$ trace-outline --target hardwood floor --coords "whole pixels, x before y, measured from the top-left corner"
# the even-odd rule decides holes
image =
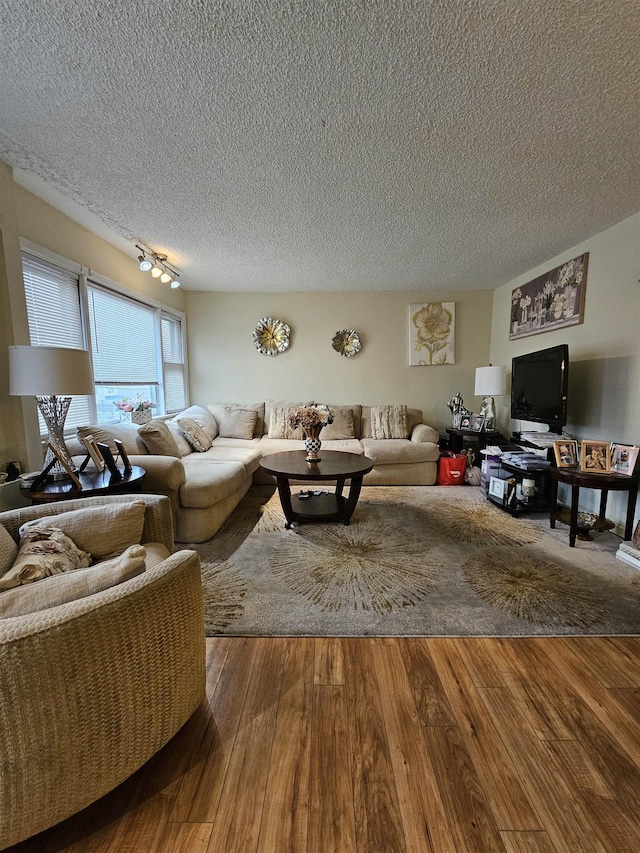
[[[479,851],[562,853],[640,851],[640,638],[486,639],[388,639],[221,638],[208,640],[207,700],[177,736],[135,775],[86,811],[12,849],[21,853],[128,853],[286,853],[429,853]]]

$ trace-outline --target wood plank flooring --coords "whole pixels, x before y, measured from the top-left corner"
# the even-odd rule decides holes
[[[524,853],[636,853],[640,848],[640,638],[394,639],[217,638],[208,640],[207,700],[165,748],[120,787],[83,812],[10,850],[16,853],[349,853]]]

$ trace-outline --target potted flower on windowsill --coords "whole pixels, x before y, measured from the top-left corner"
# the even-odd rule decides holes
[[[131,422],[135,424],[143,424],[147,423],[151,420],[152,414],[151,409],[155,407],[155,403],[147,399],[142,397],[138,394],[135,398],[123,398],[119,401],[115,401],[114,405],[122,412],[130,415]]]

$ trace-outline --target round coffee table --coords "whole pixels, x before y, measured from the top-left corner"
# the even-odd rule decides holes
[[[320,463],[306,463],[304,450],[272,454],[261,459],[260,466],[266,471],[276,477],[282,508],[286,518],[285,528],[289,529],[294,522],[341,520],[348,526],[358,500],[364,475],[373,469],[373,462],[367,457],[353,453],[322,450]],[[315,481],[336,481],[335,493],[325,493],[304,499],[291,494],[290,480]],[[351,481],[347,498],[341,495],[347,478]]]
[[[105,495],[141,492],[143,479],[146,472],[142,467],[133,466],[130,473],[121,468],[122,478],[115,481],[107,468],[104,472],[92,471],[85,471],[77,474],[83,489],[78,489],[71,479],[49,481],[39,485],[34,489],[28,486],[21,486],[20,493],[34,504]]]

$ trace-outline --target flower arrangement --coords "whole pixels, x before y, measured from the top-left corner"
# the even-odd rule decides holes
[[[147,411],[155,407],[155,403],[145,398],[143,398],[138,394],[135,399],[125,397],[118,401],[114,401],[114,405],[121,411],[126,413]]]
[[[317,431],[324,426],[333,423],[333,411],[327,406],[323,404],[311,404],[313,405],[303,406],[290,410],[288,414],[288,423],[291,428],[301,427],[305,433],[310,433]]]

